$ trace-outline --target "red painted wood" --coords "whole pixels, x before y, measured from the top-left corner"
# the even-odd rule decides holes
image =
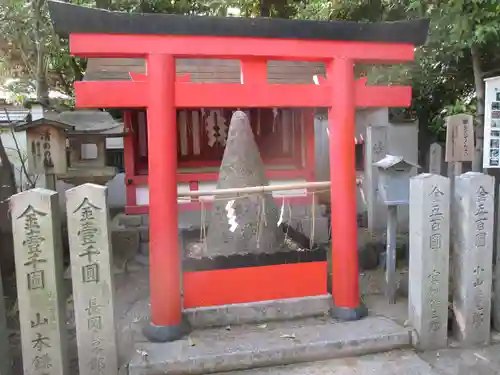
[[[148,73],[150,77],[149,91],[146,97],[148,104],[148,144],[149,154],[153,156],[148,159],[149,167],[149,193],[150,201],[154,203],[149,207],[150,225],[150,288],[152,323],[161,326],[176,326],[181,324],[182,316],[182,311],[180,279],[181,275],[178,245],[178,224],[177,195],[177,185],[175,179],[177,171],[177,143],[176,110],[174,101],[175,89],[175,61],[173,56],[167,55],[153,54],[148,56]]]
[[[177,57],[189,58],[195,56],[199,58],[204,57],[237,58],[251,56],[293,60],[312,61],[329,60],[336,56],[340,56],[361,62],[375,63],[379,62],[388,63],[396,63],[414,60],[414,46],[409,44],[332,41],[254,38],[242,37],[184,36],[136,35],[85,34],[70,34],[70,49],[72,54],[83,57],[144,57],[151,52],[171,54]]]
[[[84,57],[147,57],[147,81],[111,82],[80,82],[75,85],[77,107],[148,107],[149,131],[149,178],[151,208],[150,212],[151,250],[151,303],[153,324],[162,325],[179,324],[181,319],[180,290],[180,271],[177,247],[177,209],[176,198],[177,154],[175,117],[175,108],[226,107],[329,107],[330,153],[331,174],[337,176],[331,188],[332,216],[332,245],[333,293],[336,306],[353,309],[359,305],[358,270],[356,224],[356,183],[354,155],[355,106],[406,106],[410,104],[411,87],[368,87],[363,80],[354,82],[354,62],[374,63],[405,62],[414,59],[414,45],[404,44],[335,41],[325,41],[193,36],[73,34],[69,37],[72,54]],[[326,262],[229,270],[186,273],[184,280],[186,306],[203,306],[247,302],[322,294],[326,292]],[[176,82],[174,57],[211,57],[243,59],[243,69],[253,82],[238,84],[203,84]],[[255,62],[259,57],[269,59],[328,61],[328,85],[262,85],[262,66]],[[198,176],[208,178],[214,175],[206,174]]]
[[[241,74],[243,79],[242,84],[250,82],[254,84],[263,84],[267,83],[267,61],[264,59],[246,59],[241,62]]]
[[[327,74],[328,80],[335,83],[332,87],[330,98],[335,107],[329,109],[328,115],[330,138],[329,144],[330,158],[330,175],[335,176],[330,189],[331,215],[332,259],[332,293],[336,306],[343,308],[356,308],[360,305],[358,279],[357,225],[356,214],[356,182],[355,159],[355,146],[353,139],[355,132],[355,114],[356,108],[354,88],[354,63],[348,59],[340,58],[331,62],[328,67]]]
[[[200,83],[181,83],[176,83],[175,104],[176,108],[214,108],[229,107],[239,108],[300,107],[331,107],[331,100],[328,94],[333,88],[329,85],[323,85],[305,84],[301,85],[289,84],[272,84],[260,85],[256,84]],[[75,83],[75,94],[77,107],[87,108],[148,107],[147,89],[148,82],[122,81],[86,81]],[[411,87],[401,86],[367,86],[356,84],[355,105],[361,107],[408,107],[411,102]]]
[[[123,138],[124,150],[125,183],[126,185],[126,204],[130,206],[136,206],[136,187],[132,183],[133,176],[136,174],[135,167],[135,161],[134,154],[135,156],[134,134],[132,118],[132,114],[131,111],[124,111],[124,125],[128,132],[128,135]]]
[[[321,295],[327,294],[327,262],[310,262],[304,263],[288,264],[220,270],[193,272],[185,272],[183,277],[184,293],[184,308],[202,307],[263,301]]]
[[[199,182],[197,181],[190,181],[189,184],[189,190],[192,191],[198,191],[199,189]],[[198,197],[193,197],[192,196],[191,201],[195,201],[195,202],[199,200]]]

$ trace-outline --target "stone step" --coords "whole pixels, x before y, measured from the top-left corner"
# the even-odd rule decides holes
[[[230,372],[228,375],[358,375],[362,374],[371,375],[441,375],[441,373],[433,369],[428,363],[423,360],[412,350],[399,350],[389,352],[363,356],[359,357],[352,357],[291,365]]]
[[[337,322],[327,317],[271,323],[261,325],[248,325],[195,331],[188,337],[172,343],[154,343],[144,342],[136,344],[136,351],[129,365],[129,375],[158,375],[162,374],[177,375],[196,375],[292,364],[368,354],[409,347],[411,343],[411,331],[407,328],[403,328],[387,318],[379,317],[370,317],[354,322]]]

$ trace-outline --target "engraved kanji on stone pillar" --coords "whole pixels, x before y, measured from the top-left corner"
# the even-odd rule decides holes
[[[452,251],[451,255],[454,322],[454,333],[464,347],[489,343],[490,338],[491,297],[492,277],[494,197],[494,177],[475,172],[469,172],[456,177],[454,198],[452,202]]]
[[[410,246],[409,279],[409,312],[410,322],[418,334],[418,348],[424,350],[429,350],[447,347],[449,256],[450,208],[450,181],[446,177],[430,174],[422,174],[411,178],[410,183]]]
[[[24,373],[38,375],[48,374],[55,375],[64,375],[69,374],[69,370],[67,358],[67,336],[65,320],[66,313],[65,302],[62,291],[63,283],[63,266],[61,232],[59,210],[58,193],[49,190],[37,188],[14,195],[11,199],[11,209],[14,243],[18,299]]]
[[[114,291],[113,276],[111,271],[112,257],[108,225],[109,219],[107,200],[107,187],[93,184],[85,184],[66,191],[68,226],[74,306],[77,334],[78,354],[80,375],[118,375],[118,367],[116,333],[114,320],[113,295]]]

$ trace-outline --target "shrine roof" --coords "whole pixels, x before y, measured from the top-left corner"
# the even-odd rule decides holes
[[[117,12],[75,5],[57,1],[49,1],[49,9],[54,28],[58,34],[65,36],[71,33],[133,34],[202,36],[241,37],[316,40],[329,40],[398,43],[411,44],[417,46],[424,44],[427,38],[429,23],[429,19],[423,19],[407,21],[372,23],[362,23],[346,21],[322,21],[257,18],[218,17],[204,16],[190,16],[166,14],[148,14]]]
[[[69,134],[80,135],[101,135],[111,137],[124,135],[124,124],[116,121],[112,117],[108,112],[93,110],[80,110],[76,111],[66,111],[61,113],[45,112],[43,117],[36,120],[24,122],[16,126],[16,131],[26,130],[33,127],[41,125],[50,125],[61,128]]]

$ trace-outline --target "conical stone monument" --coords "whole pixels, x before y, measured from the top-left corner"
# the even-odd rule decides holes
[[[236,200],[234,193],[231,197],[216,197],[208,224],[204,256],[211,258],[219,256],[227,256],[237,254],[243,255],[253,253],[273,253],[285,249],[283,231],[278,225],[279,211],[270,193],[260,194],[247,194],[241,193]],[[238,188],[268,185],[269,183],[265,173],[265,168],[255,141],[248,117],[242,111],[236,111],[232,117],[228,132],[228,137],[221,165],[217,189]]]

